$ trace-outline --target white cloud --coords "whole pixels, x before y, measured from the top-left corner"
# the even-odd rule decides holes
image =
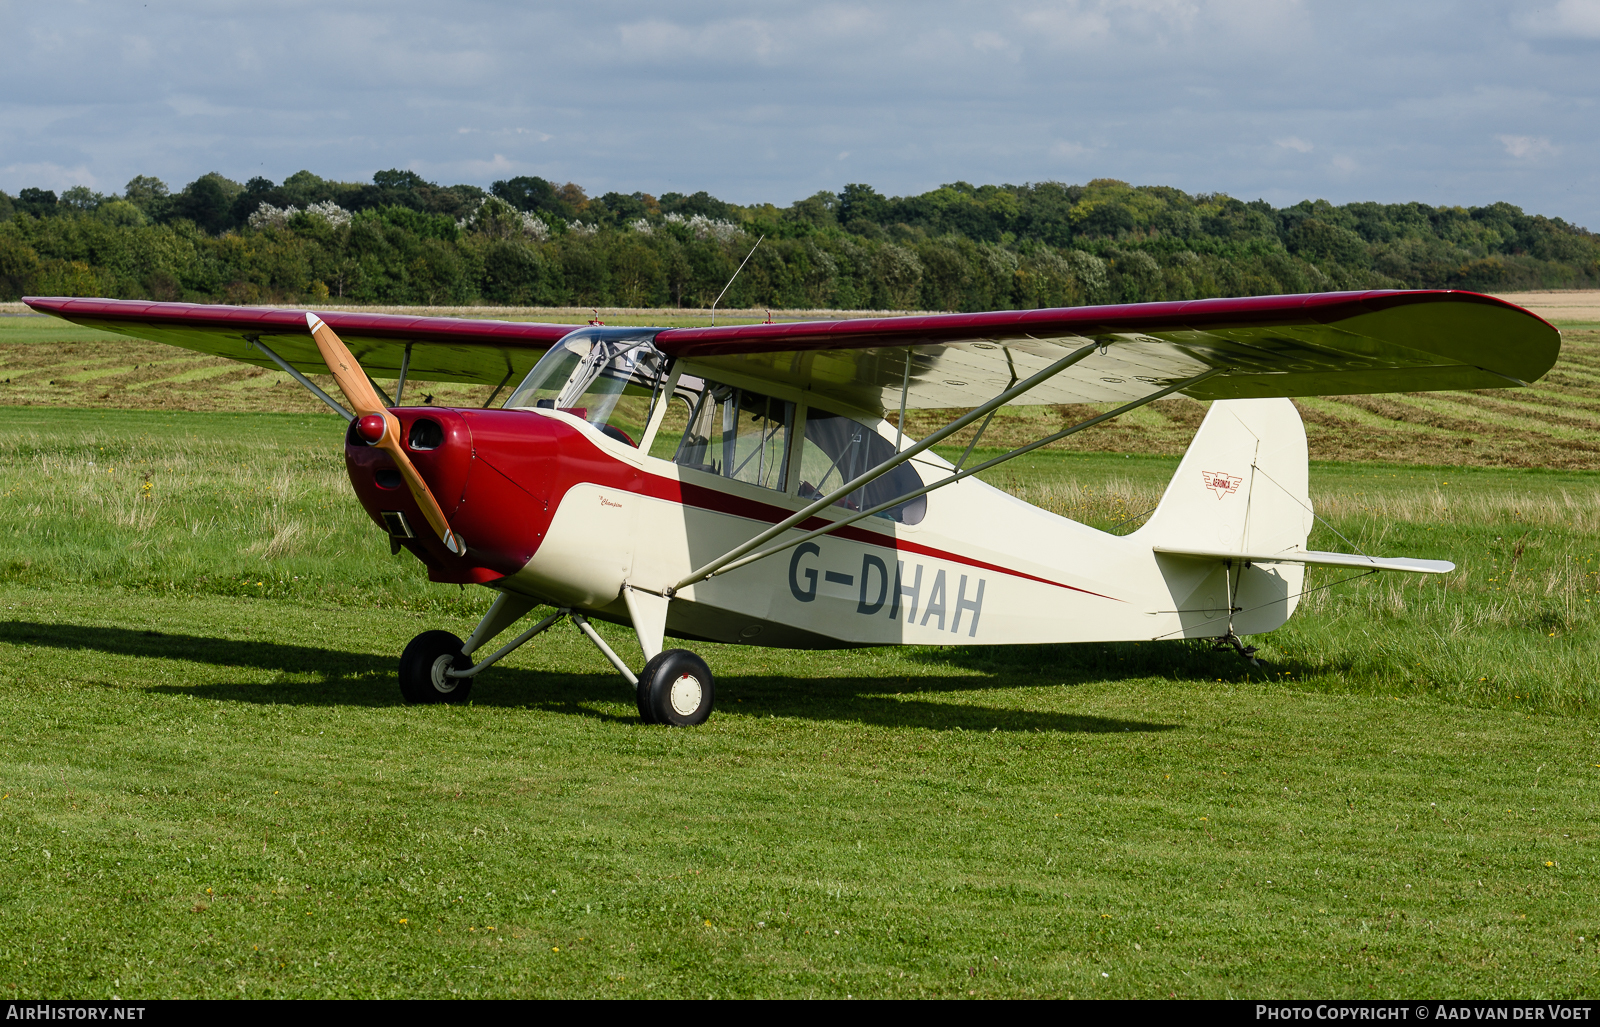
[[[991,31],[982,31],[972,36],[972,46],[980,52],[996,52],[1008,50],[1010,45],[1006,39],[998,33]]]
[[[1299,0],[1066,0],[1019,11],[1016,18],[1049,45],[1080,50],[1109,43],[1189,47],[1203,46],[1212,52],[1256,47],[1267,42],[1286,43],[1304,30],[1305,10]]]
[[[480,179],[485,179],[509,173],[515,168],[514,163],[501,154],[496,153],[491,161],[473,160],[457,162],[456,167],[460,168],[462,172]]]
[[[1500,135],[1496,138],[1511,157],[1521,160],[1528,160],[1558,154],[1561,148],[1553,145],[1548,137],[1536,137],[1520,135]]]
[[[1552,7],[1545,7],[1528,11],[1516,19],[1519,28],[1529,35],[1548,38],[1571,38],[1600,39],[1600,0],[1561,0]]]
[[[1311,152],[1314,148],[1312,143],[1295,136],[1288,136],[1275,140],[1275,145],[1281,148],[1295,151],[1303,154]]]
[[[84,165],[68,168],[51,163],[22,163],[5,166],[0,172],[10,180],[23,182],[29,186],[47,188],[57,192],[79,185],[94,188],[100,180]]]
[[[1072,160],[1094,152],[1098,147],[1091,146],[1061,139],[1050,146],[1049,151],[1050,156],[1061,159]]]
[[[207,116],[222,117],[236,116],[243,113],[239,108],[218,105],[205,97],[199,96],[178,94],[166,97],[165,103],[181,117]]]
[[[618,30],[624,55],[637,59],[654,59],[671,61],[701,59],[746,61],[752,57],[764,60],[773,55],[775,35],[767,22],[749,18],[709,22],[703,25],[688,27],[658,17],[622,25]]]
[[[1101,10],[1084,10],[1078,3],[1067,3],[1021,13],[1018,19],[1026,29],[1038,34],[1044,42],[1068,49],[1080,49],[1095,45],[1110,36],[1112,27],[1110,18]]]

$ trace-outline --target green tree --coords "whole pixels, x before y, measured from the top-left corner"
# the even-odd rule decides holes
[[[1305,218],[1289,233],[1286,241],[1289,252],[1313,260],[1330,260],[1353,266],[1366,266],[1370,264],[1370,258],[1365,241],[1355,231],[1315,218]]]
[[[915,252],[908,248],[889,243],[879,247],[873,261],[873,272],[877,295],[882,305],[890,309],[914,309],[923,273],[923,267]]]
[[[169,192],[167,185],[157,177],[137,175],[127,183],[124,189],[124,199],[149,213],[151,206],[168,198]]]
[[[52,216],[58,212],[58,202],[56,194],[52,191],[35,188],[23,188],[14,206],[19,210],[40,218]]]
[[[166,214],[167,219],[187,219],[204,231],[215,234],[235,225],[232,208],[233,200],[243,191],[243,187],[215,172],[211,172],[190,183],[173,201]]]

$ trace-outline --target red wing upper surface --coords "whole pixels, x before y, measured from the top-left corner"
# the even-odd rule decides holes
[[[1450,291],[1382,291],[661,330],[654,338],[663,352],[734,380],[781,383],[855,409],[882,410],[897,407],[909,364],[909,407],[972,407],[1090,341],[1105,348],[1035,389],[1019,403],[1123,402],[1217,366],[1229,370],[1185,391],[1201,399],[1499,388],[1532,382],[1552,368],[1561,347],[1557,329],[1525,310],[1491,297]],[[320,313],[374,377],[394,377],[407,344],[412,347],[411,374],[416,379],[495,384],[524,375],[544,351],[574,326],[340,312]],[[304,372],[325,370],[300,311],[91,299],[28,298],[30,307],[86,325],[271,367],[267,357],[245,344],[256,336]]]

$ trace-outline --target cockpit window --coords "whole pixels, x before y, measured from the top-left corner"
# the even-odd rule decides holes
[[[667,379],[667,360],[651,342],[652,335],[627,330],[603,329],[573,332],[548,351],[504,405],[508,408],[557,409],[581,418],[609,436],[636,446],[647,426],[652,407]]]
[[[895,455],[894,445],[868,426],[846,417],[811,408],[806,415],[800,473],[802,480],[798,491],[802,498],[817,499]],[[920,488],[924,484],[909,461],[850,493],[834,504],[855,511],[868,509]],[[927,499],[924,495],[875,514],[910,526],[919,523],[926,514]]]

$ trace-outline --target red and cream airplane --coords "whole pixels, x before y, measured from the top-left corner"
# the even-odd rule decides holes
[[[682,726],[704,722],[713,707],[713,674],[692,651],[663,648],[669,638],[792,648],[1217,638],[1248,655],[1237,636],[1274,630],[1295,611],[1307,564],[1439,574],[1454,569],[1448,562],[1307,551],[1312,522],[1305,431],[1290,396],[1522,387],[1548,372],[1560,351],[1560,333],[1531,313],[1490,297],[1456,291],[1323,294],[841,321],[666,329],[561,325],[66,298],[27,298],[33,308],[80,324],[284,370],[350,421],[344,444],[353,489],[376,525],[426,565],[431,581],[482,584],[497,594],[468,640],[434,630],[415,637],[400,659],[400,690],[409,702],[463,702],[476,675],[566,616],[633,685],[644,721]],[[1111,535],[1034,507],[981,481],[978,472],[1175,392],[1213,403],[1153,516],[1132,534]],[[1099,404],[1115,408],[1000,455],[972,458],[996,409],[1013,404]],[[409,379],[498,385],[483,409],[400,405]],[[592,628],[590,617],[632,625],[646,660],[638,674]],[[915,408],[967,410],[923,440],[907,439],[896,426]],[[484,656],[489,642],[540,605],[555,610]],[[932,449],[974,423],[977,433],[954,464]],[[348,408],[305,376],[330,370]],[[392,401],[372,377],[395,379]]]

